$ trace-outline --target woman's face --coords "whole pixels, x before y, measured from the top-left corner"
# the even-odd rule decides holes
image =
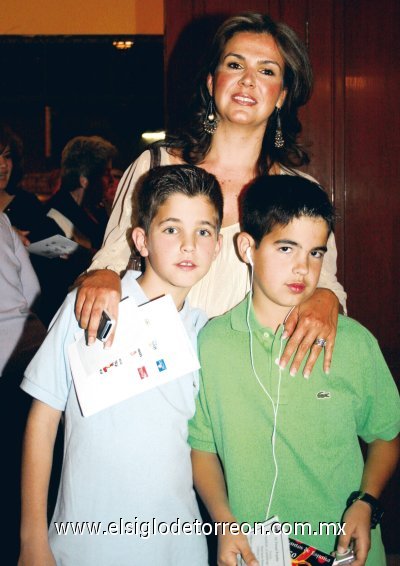
[[[208,75],[208,90],[214,97],[219,117],[232,123],[265,129],[269,118],[276,106],[281,108],[287,91],[283,88],[284,62],[273,37],[264,33],[238,32],[227,42],[214,76]]]
[[[10,149],[7,145],[4,149],[0,150],[0,190],[5,190],[7,187],[11,176],[13,165]]]

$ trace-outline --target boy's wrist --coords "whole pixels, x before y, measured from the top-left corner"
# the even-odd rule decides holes
[[[380,522],[384,513],[383,508],[379,500],[374,497],[368,493],[363,491],[356,491],[351,493],[347,501],[346,506],[346,510],[354,503],[357,501],[363,502],[369,505],[371,510],[371,529],[375,529]]]

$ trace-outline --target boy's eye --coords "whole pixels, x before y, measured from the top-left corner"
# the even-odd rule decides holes
[[[285,253],[286,253],[286,254],[291,252],[292,250],[292,248],[288,246],[281,246],[279,249],[280,252]]]
[[[317,259],[320,259],[324,257],[324,252],[319,250],[316,250],[311,252],[311,256]]]
[[[177,229],[174,227],[167,227],[164,231],[164,233],[169,234],[175,234],[177,233]]]
[[[211,235],[210,231],[206,229],[200,229],[199,231],[199,235],[202,236],[206,236],[206,237]]]

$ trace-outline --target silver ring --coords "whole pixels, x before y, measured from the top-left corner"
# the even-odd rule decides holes
[[[322,338],[317,338],[314,343],[316,345],[322,347],[320,348],[324,348],[326,344],[326,340]]]

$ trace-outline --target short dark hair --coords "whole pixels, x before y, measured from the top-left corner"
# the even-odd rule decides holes
[[[62,152],[61,165],[62,190],[72,191],[78,187],[80,183],[80,176],[86,177],[90,183],[94,182],[97,178],[102,176],[110,159],[113,159],[117,153],[115,146],[100,136],[78,136],[73,138],[67,143]]]
[[[277,175],[273,176],[263,176],[256,179],[243,194],[241,201],[241,229],[251,235],[254,239],[257,248],[264,236],[271,232],[276,225],[286,226],[295,218],[305,216],[313,218],[320,218],[326,221],[329,233],[333,230],[335,218],[334,209],[324,189],[319,185],[301,176],[291,175]]]
[[[0,124],[0,155],[7,147],[9,148],[13,167],[12,171],[6,190],[10,194],[14,194],[17,192],[19,183],[22,178],[23,172],[23,145],[21,140],[18,135],[13,132],[6,124]]]
[[[217,229],[219,230],[222,223],[223,211],[223,196],[218,182],[215,176],[198,167],[186,164],[178,165],[159,166],[152,169],[144,177],[136,196],[137,219],[138,225],[148,232],[152,221],[156,215],[160,206],[172,195],[178,193],[189,197],[204,196],[208,198],[214,207],[217,214],[218,222]]]

